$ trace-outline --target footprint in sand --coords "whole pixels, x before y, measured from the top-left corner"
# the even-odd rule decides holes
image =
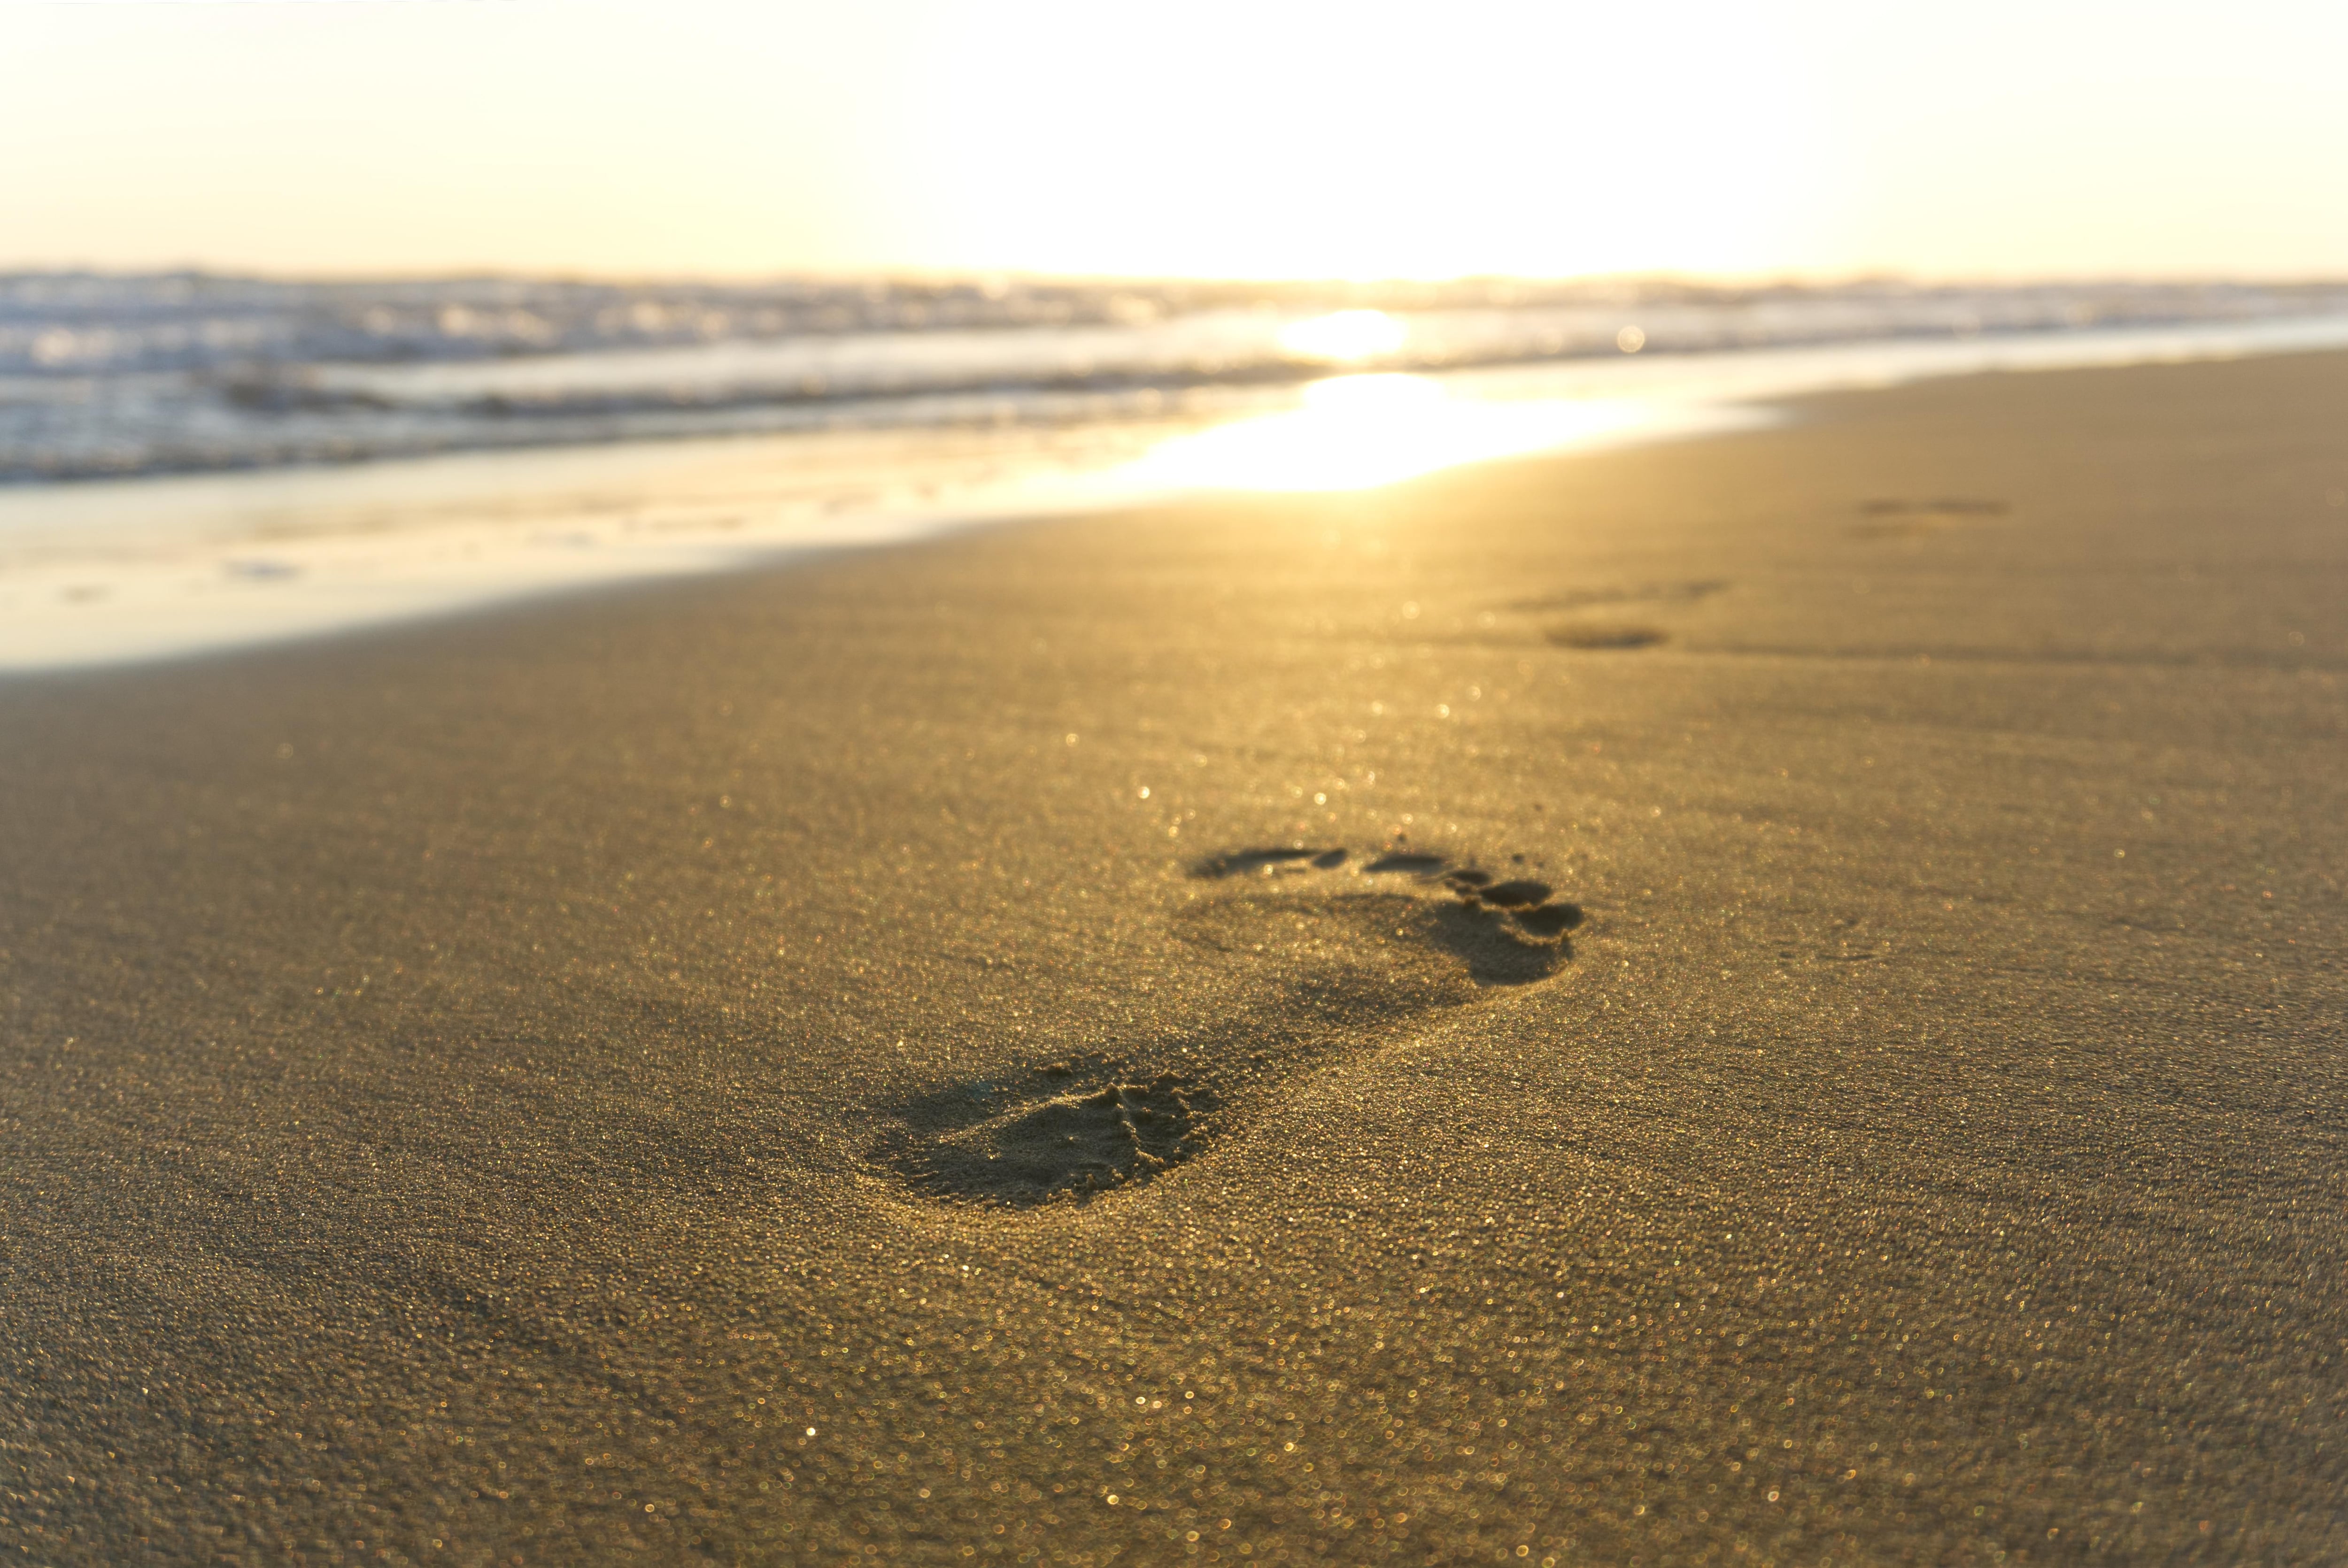
[[[1543,635],[1551,645],[1579,650],[1630,650],[1653,646],[1669,640],[1667,631],[1647,625],[1607,623],[1568,623],[1547,628]]]
[[[1584,916],[1517,861],[1497,873],[1457,856],[1396,849],[1364,856],[1338,846],[1247,847],[1206,858],[1189,869],[1198,891],[1173,917],[1175,937],[1239,988],[1243,999],[1199,1023],[1169,1028],[1117,1056],[1063,1061],[1006,1078],[945,1087],[894,1106],[896,1129],[880,1152],[883,1163],[925,1194],[948,1201],[1021,1207],[1090,1197],[1151,1180],[1205,1150],[1215,1138],[1274,1106],[1282,1089],[1316,1067],[1373,1050],[1428,1015],[1550,979],[1573,957],[1567,937]]]
[[[1930,500],[1879,498],[1861,505],[1862,521],[1850,527],[1851,537],[1873,540],[1918,538],[1950,528],[2004,517],[2012,511],[2010,504],[2001,500],[1962,497],[1945,497]]]
[[[1504,608],[1524,613],[1568,612],[1612,608],[1631,604],[1694,604],[1727,590],[1731,584],[1717,579],[1581,586],[1509,602]]]
[[[1619,618],[1636,605],[1672,608],[1694,605],[1727,589],[1728,583],[1715,579],[1610,586],[1586,586],[1511,602],[1502,608],[1511,611],[1548,617],[1540,630],[1543,639],[1553,646],[1581,651],[1625,651],[1653,647],[1669,641],[1669,631],[1647,621]]]

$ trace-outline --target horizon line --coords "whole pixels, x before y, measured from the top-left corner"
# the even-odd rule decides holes
[[[784,283],[852,285],[883,283],[1076,286],[1189,285],[1269,289],[1452,287],[1504,284],[1551,287],[1639,284],[1729,290],[1838,289],[1871,285],[1930,289],[1972,288],[2210,286],[2311,288],[2348,285],[2348,272],[2213,271],[1944,272],[1897,268],[1804,269],[1705,272],[1668,268],[1556,273],[1482,271],[1439,273],[1353,274],[1127,272],[878,264],[866,268],[820,266],[767,271],[672,272],[473,265],[395,270],[341,269],[283,270],[203,261],[142,263],[29,261],[0,262],[0,281],[53,278],[155,279],[184,278],[304,286],[510,282],[588,285],[749,288]]]

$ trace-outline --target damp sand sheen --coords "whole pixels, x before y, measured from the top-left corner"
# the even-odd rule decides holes
[[[1464,468],[1378,488],[1136,505],[179,663],[22,677],[0,685],[0,1009],[6,1546],[25,1562],[1787,1563],[2326,1562],[2348,1557],[2342,1031],[2343,680],[2348,677],[2348,355],[1969,377],[1807,399],[1770,427]]]

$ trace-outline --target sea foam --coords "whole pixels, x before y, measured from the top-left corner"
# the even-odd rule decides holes
[[[199,275],[0,275],[0,480],[36,481],[332,463],[454,451],[791,430],[1094,422],[1219,410],[1344,369],[1421,373],[1612,358],[1631,345],[1655,356],[1871,341],[1937,341],[2269,321],[2348,312],[2348,286],[2130,283],[1934,288],[1890,282],[1732,287],[1649,281],[1347,284],[1011,281],[623,284],[525,279],[302,282]],[[1316,323],[1375,321],[1368,338],[1314,333]]]

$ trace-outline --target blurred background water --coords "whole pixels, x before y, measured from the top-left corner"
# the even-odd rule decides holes
[[[1647,354],[1709,354],[1833,343],[1949,340],[2199,323],[2241,323],[2348,312],[2348,285],[2127,283],[1927,287],[1889,282],[1742,287],[1655,281],[1344,284],[973,280],[616,283],[514,278],[312,282],[185,274],[35,273],[0,276],[0,481],[38,481],[341,462],[460,450],[780,430],[1056,425],[1219,412],[1260,388],[1292,386],[1343,369],[1427,372],[1614,356],[1632,344]]]

